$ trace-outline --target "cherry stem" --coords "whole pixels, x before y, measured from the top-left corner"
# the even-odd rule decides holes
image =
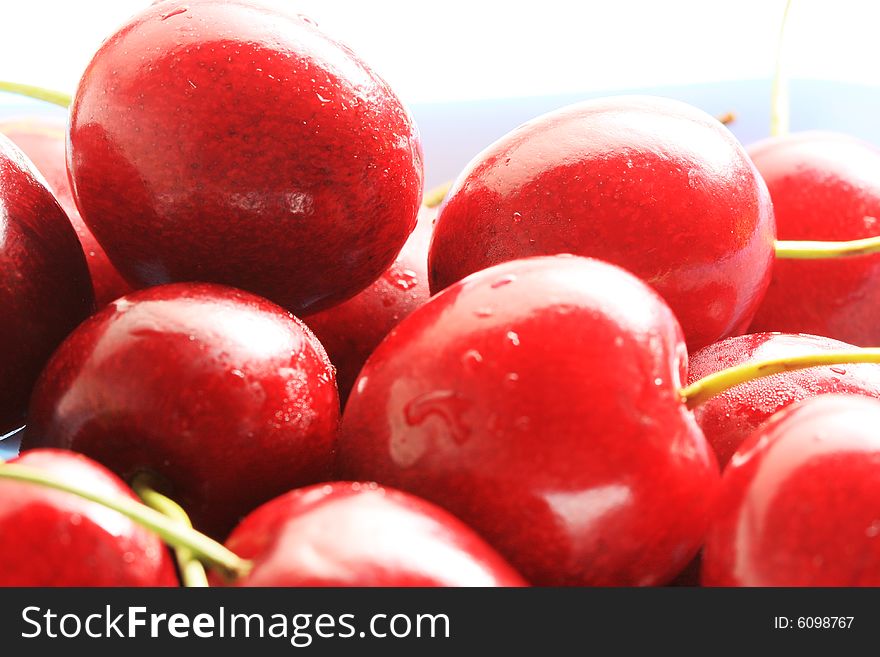
[[[733,111],[729,111],[716,117],[718,121],[724,125],[730,125],[736,121],[736,115]]]
[[[252,566],[250,562],[239,557],[218,542],[186,525],[134,500],[119,496],[112,496],[92,491],[79,485],[61,481],[45,471],[21,465],[0,462],[0,479],[16,480],[35,484],[73,494],[118,512],[139,525],[156,533],[164,542],[175,548],[185,547],[197,558],[219,569],[223,575],[232,579],[245,575]]]
[[[146,505],[188,528],[192,529],[192,523],[186,511],[172,499],[160,493],[151,487],[149,477],[143,474],[133,480],[132,487]],[[188,588],[203,588],[209,586],[205,568],[189,547],[179,546],[174,549],[176,559],[183,584]]]
[[[840,365],[858,363],[880,363],[880,348],[865,348],[847,351],[837,351],[799,355],[746,363],[725,369],[705,377],[681,389],[681,400],[691,409],[737,385],[768,376],[784,372],[828,365]]]
[[[66,108],[70,105],[72,98],[69,94],[36,86],[8,81],[0,81],[0,91],[12,93],[44,101]]]
[[[787,0],[783,13],[777,44],[775,68],[771,92],[771,102],[770,135],[775,137],[784,135],[789,132],[790,116],[790,110],[788,80],[784,70],[785,50],[784,42],[789,12],[792,2],[791,0]]]
[[[775,241],[775,257],[783,259],[828,259],[866,255],[880,252],[880,236],[847,241]]]
[[[426,192],[423,198],[423,205],[429,208],[433,208],[440,205],[452,187],[453,181],[448,181]]]

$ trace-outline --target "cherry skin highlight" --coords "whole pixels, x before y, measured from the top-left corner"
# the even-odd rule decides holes
[[[131,291],[130,287],[112,264],[104,251],[83,221],[73,199],[65,161],[65,137],[66,125],[63,120],[46,116],[30,116],[22,118],[0,121],[0,131],[21,149],[45,178],[48,185],[67,215],[77,234],[86,258],[94,290],[96,306],[101,308],[111,301]]]
[[[423,182],[421,145],[410,115],[386,83],[347,48],[323,34],[307,19],[255,0],[197,0],[193,2],[167,1],[144,9],[102,44],[85,71],[71,107],[68,162],[75,198],[82,217],[125,278],[140,286],[192,280],[229,284],[265,296],[299,315],[318,311],[347,299],[374,282],[391,264],[416,223]]]
[[[255,562],[249,574],[234,583],[238,586],[431,586],[525,586],[525,581],[502,558],[468,527],[442,509],[408,494],[366,483],[336,482],[292,491],[265,504],[247,516],[228,538],[226,546],[240,556]]]
[[[832,393],[864,395],[880,399],[880,364],[849,364],[808,368],[776,374],[738,385],[699,405],[692,411],[723,469],[744,440],[775,413],[795,402],[822,394]],[[689,384],[718,371],[744,363],[805,354],[853,349],[852,345],[823,337],[800,334],[762,333],[732,337],[691,354],[689,361]]]
[[[333,370],[323,349],[305,325],[278,306],[246,292],[215,285],[182,283],[142,290],[115,301],[79,327],[57,350],[35,387],[23,447],[50,446],[70,449],[89,455],[129,480],[143,470],[157,475],[164,491],[189,511],[196,528],[222,538],[247,511],[293,487],[326,480],[331,473],[339,410]]]
[[[804,132],[764,140],[750,147],[749,153],[767,183],[773,202],[780,240],[820,240],[845,241],[876,236],[880,231],[880,148],[846,135],[818,132]],[[861,346],[880,345],[880,259],[875,254],[856,257],[815,260],[775,260],[770,286],[750,328],[751,332],[778,331],[823,335]]]
[[[29,483],[0,479],[0,586],[178,586],[175,570],[167,550],[158,537],[115,511],[72,494]],[[137,499],[129,488],[115,475],[99,464],[81,455],[62,450],[41,449],[26,451],[9,463],[47,471],[59,479],[78,483],[87,482],[90,488],[106,495]]]
[[[30,162],[6,137],[0,135],[0,318],[0,436],[22,425],[31,390],[40,372],[54,350],[68,334],[94,310],[94,297],[85,258],[75,233],[64,212]]]
[[[536,585],[648,585],[667,582],[685,566],[700,546],[719,475],[714,456],[679,393],[687,371],[687,353],[681,330],[668,306],[642,282],[616,266],[572,255],[516,260],[481,271],[448,288],[403,320],[386,338],[365,364],[346,406],[338,450],[340,471],[345,478],[374,481],[410,492],[442,506],[479,532],[529,581]]]
[[[346,302],[317,314],[306,317],[304,321],[312,329],[327,351],[331,361],[337,369],[337,384],[343,406],[358,374],[369,356],[382,340],[401,320],[430,298],[427,276],[427,252],[436,209],[422,208],[417,225],[392,266],[368,288]]]
[[[740,447],[724,473],[718,504],[703,550],[702,581],[706,586],[880,586],[880,519],[876,502],[880,497],[880,401],[856,395],[823,395],[794,404],[775,415]]]
[[[469,274],[504,261],[532,255],[568,253],[594,257],[622,266],[653,286],[676,313],[692,350],[746,330],[769,282],[776,230],[768,191],[741,145],[718,120],[684,103],[661,98],[626,96],[587,101],[543,115],[507,134],[476,157],[461,174],[447,196],[437,219],[429,255],[430,284],[434,293]]]

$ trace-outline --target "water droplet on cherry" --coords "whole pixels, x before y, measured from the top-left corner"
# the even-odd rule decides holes
[[[465,369],[471,373],[477,370],[483,362],[483,358],[479,351],[472,349],[465,352],[461,359],[462,364]]]
[[[493,282],[490,287],[493,289],[497,289],[513,282],[516,280],[516,276],[511,274],[503,277]]]
[[[418,284],[418,276],[416,272],[409,269],[405,269],[398,273],[394,280],[394,285],[403,290],[408,290]]]
[[[452,390],[436,390],[418,396],[406,404],[404,408],[404,418],[407,424],[413,427],[422,425],[431,415],[441,419],[448,429],[449,435],[455,443],[462,444],[468,439],[470,431],[462,420],[462,415],[469,404],[460,394]]]
[[[184,13],[188,11],[188,7],[183,6],[173,10],[161,15],[160,20],[164,21],[170,18]]]

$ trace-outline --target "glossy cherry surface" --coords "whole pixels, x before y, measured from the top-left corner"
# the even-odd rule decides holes
[[[846,135],[820,132],[804,132],[766,140],[749,147],[750,155],[767,183],[773,201],[780,240],[821,240],[844,241],[877,236],[880,228],[880,148]],[[866,256],[817,260],[776,260],[766,296],[751,326],[750,331],[780,331],[818,334],[863,346],[880,346],[880,256]]]
[[[332,368],[321,345],[300,321],[267,300],[235,289],[206,284],[175,284],[139,291],[115,301],[78,328],[55,353],[35,388],[23,447],[56,446],[90,455],[127,479],[143,470],[159,474],[167,492],[191,514],[196,527],[221,537],[245,514],[261,503],[292,488],[328,479],[340,412]]]
[[[880,586],[880,514],[877,503],[880,493],[880,401],[856,395],[823,395],[794,404],[777,414],[742,445],[724,473],[718,505],[703,551],[703,584],[715,586]]]
[[[627,96],[587,101],[539,117],[506,135],[478,155],[458,178],[438,215],[429,256],[429,274],[433,293],[477,270],[515,258],[542,254],[571,253],[599,258],[626,268],[654,287],[669,304],[681,323],[690,349],[695,349],[746,329],[769,282],[775,232],[772,207],[767,189],[739,142],[716,119],[686,104],[662,98]]]
[[[443,506],[479,532],[535,585],[647,585],[669,581],[699,548],[719,474],[715,460],[691,414],[682,403],[679,388],[687,373],[687,353],[679,325],[662,299],[635,277],[610,264],[571,255],[516,260],[479,272],[448,288],[402,321],[379,346],[362,370],[346,407],[339,446],[340,471],[346,478],[375,481],[411,492]]]
[[[101,307],[132,290],[112,264],[104,251],[81,218],[72,196],[65,159],[65,137],[66,125],[63,120],[49,116],[42,115],[8,119],[0,122],[0,132],[10,138],[25,154],[42,174],[75,229],[85,255],[92,281],[97,308]]]
[[[144,286],[191,279],[229,284],[265,296],[300,315],[334,305],[366,288],[390,266],[415,224],[422,191],[422,154],[417,132],[409,114],[387,84],[346,47],[323,34],[310,21],[284,10],[280,5],[244,0],[197,0],[193,2],[166,1],[146,8],[103,43],[84,73],[71,108],[69,167],[76,202],[84,219],[125,278]]]
[[[60,206],[26,157],[5,137],[0,134],[0,436],[21,425],[31,390],[43,366],[66,335],[92,312],[94,305],[93,292],[85,259],[75,232]]]
[[[361,369],[369,356],[382,340],[401,320],[430,298],[427,276],[427,253],[436,209],[422,208],[418,223],[392,266],[368,288],[346,302],[317,314],[306,317],[304,321],[312,329],[327,351],[331,361],[337,369],[337,383],[343,405]]]
[[[235,583],[240,586],[523,586],[526,582],[472,530],[443,510],[414,496],[368,483],[335,482],[290,492],[265,504],[247,516],[226,541],[227,547],[240,556],[255,561],[253,570]]]
[[[723,468],[743,441],[776,412],[797,401],[827,393],[857,394],[880,398],[880,364],[847,364],[811,368],[786,372],[754,380],[734,387],[696,407],[694,415]],[[732,337],[691,354],[689,364],[689,382],[693,382],[723,369],[745,363],[806,354],[854,349],[852,345],[823,337],[800,334],[764,333]]]
[[[0,479],[0,586],[176,586],[178,582],[169,554],[159,538],[113,510],[71,494],[24,482]],[[92,490],[108,496],[136,498],[130,489],[115,475],[99,464],[81,455],[62,450],[41,449],[26,452],[9,462],[45,471],[60,480],[87,486]]]

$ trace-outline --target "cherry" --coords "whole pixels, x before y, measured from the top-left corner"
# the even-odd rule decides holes
[[[225,283],[263,295],[299,314],[313,313],[347,299],[368,286],[390,266],[415,224],[422,191],[422,151],[412,118],[387,84],[347,48],[322,33],[309,21],[274,5],[249,0],[168,1],[144,9],[104,42],[85,71],[71,107],[68,161],[75,198],[83,218],[125,278],[141,286],[188,280]]]
[[[320,343],[299,320],[272,303],[245,292],[215,285],[181,283],[142,290],[115,301],[79,327],[57,350],[35,388],[23,447],[51,446],[71,449],[89,455],[129,480],[142,471],[157,473],[167,489],[192,515],[195,526],[215,535],[224,535],[244,513],[290,488],[325,480],[330,476],[339,410],[333,370]]]
[[[351,299],[335,307],[305,318],[305,322],[312,329],[327,351],[331,361],[337,369],[337,382],[343,406],[359,372],[369,356],[387,334],[406,316],[430,297],[427,279],[427,253],[436,209],[422,208],[417,225],[392,266],[369,287]]]
[[[75,233],[63,211],[36,171],[21,152],[6,138],[0,135],[0,318],[0,436],[22,425],[31,388],[53,351],[69,332],[93,311],[94,299],[85,259]]]
[[[806,132],[771,138],[751,146],[749,153],[767,183],[772,198],[780,239],[853,240],[877,235],[880,222],[880,149],[847,135],[821,132]],[[863,346],[880,344],[880,258],[864,256],[839,259],[801,260],[780,259],[775,262],[770,287],[749,329],[756,332],[768,330],[819,334]]]
[[[177,586],[177,581],[170,557],[158,537],[114,511],[71,494],[27,483],[0,479],[0,586]],[[136,499],[129,488],[110,471],[84,456],[61,450],[43,449],[26,452],[9,462],[44,471],[66,482],[88,481],[91,488],[104,494]]]
[[[233,583],[237,586],[522,586],[526,583],[501,557],[470,529],[448,513],[416,497],[372,484],[337,482],[292,491],[265,504],[247,516],[228,538],[226,546],[241,557],[254,561],[250,572]],[[223,583],[222,578],[214,577],[215,583]]]
[[[708,533],[703,554],[702,582],[713,586],[880,586],[880,519],[877,502],[880,497],[880,433],[880,403],[874,399],[850,395],[823,395],[799,402],[778,413],[739,448],[724,473],[718,505]]]
[[[853,364],[849,365],[834,365],[782,372],[748,382],[730,389],[694,408],[695,417],[716,455],[723,468],[742,442],[772,415],[792,403],[824,393],[860,394],[880,398],[880,366],[873,364]],[[689,364],[689,380],[693,382],[723,369],[743,364],[796,355],[852,349],[851,345],[824,337],[798,334],[764,333],[732,337],[691,354]]]
[[[613,265],[578,257],[555,256],[512,261],[479,272],[445,290],[403,320],[370,357],[357,380],[344,415],[338,454],[342,475],[356,480],[375,480],[436,502],[477,530],[534,585],[591,584],[653,584],[666,582],[687,564],[700,545],[719,476],[714,456],[682,399],[680,386],[687,374],[687,354],[680,327],[667,305],[640,280]]]
[[[0,121],[0,133],[4,134],[20,148],[42,174],[73,225],[85,253],[94,289],[96,303],[99,308],[130,291],[131,287],[127,284],[109,260],[106,254],[80,216],[72,196],[65,160],[65,139],[66,123],[60,119],[43,115]]]
[[[769,283],[775,236],[773,212],[767,189],[739,142],[716,119],[684,103],[660,98],[624,96],[587,101],[542,116],[509,133],[478,155],[458,178],[440,210],[429,253],[429,276],[433,293],[471,273],[514,258],[542,254],[571,253],[595,257],[623,266],[656,288],[679,318],[691,350],[746,329]]]

